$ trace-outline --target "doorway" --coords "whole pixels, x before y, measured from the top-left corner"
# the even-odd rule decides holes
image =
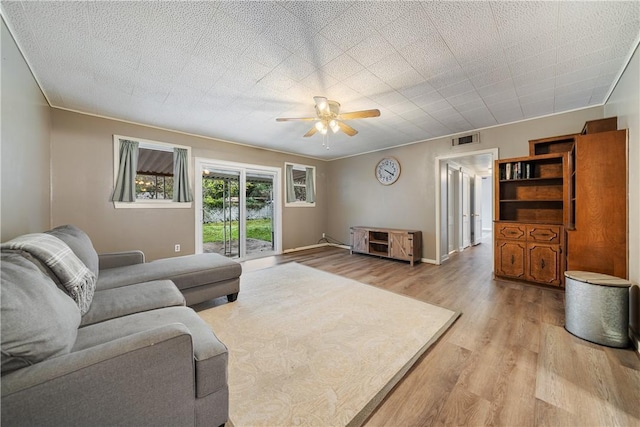
[[[280,253],[281,229],[280,196],[280,169],[246,164],[227,162],[197,158],[196,163],[196,253],[218,253],[230,258],[245,259],[261,257]]]
[[[488,223],[491,227],[493,216],[493,203],[488,208],[483,202],[488,198],[493,201],[492,186],[487,184],[493,182],[492,177],[493,161],[498,158],[498,148],[464,153],[458,153],[437,157],[435,162],[437,183],[436,192],[436,264],[440,264],[449,258],[450,253],[460,251],[470,246],[479,244],[491,236],[491,232],[482,228]]]

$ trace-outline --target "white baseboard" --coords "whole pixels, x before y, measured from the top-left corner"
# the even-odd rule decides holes
[[[283,250],[283,254],[306,250],[316,248],[327,246],[330,244],[326,243],[319,243],[321,244],[317,244],[300,247],[288,249]]]
[[[433,259],[421,258],[421,262],[431,264],[438,265],[438,264],[437,260]]]
[[[350,246],[331,243],[328,243],[324,242],[326,243],[321,243],[317,244],[294,248],[283,250],[283,254],[301,251],[322,247],[328,246],[341,248],[344,249],[350,250]]]
[[[351,246],[347,245],[340,244],[328,243],[329,247],[330,246],[336,247],[344,249],[351,250]]]

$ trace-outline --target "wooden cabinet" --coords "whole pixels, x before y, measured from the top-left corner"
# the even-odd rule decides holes
[[[627,130],[618,130],[581,135],[578,139],[575,149],[576,166],[575,173],[575,220],[573,225],[568,231],[568,269],[600,273],[628,279],[627,252],[628,248],[627,231]]]
[[[504,223],[496,222],[495,259],[495,272],[496,276],[525,280],[555,286],[562,286],[564,269],[564,227],[551,224],[542,224]]]
[[[421,231],[415,230],[405,230],[356,226],[351,228],[351,253],[358,253],[367,254],[408,261],[413,266],[415,261],[420,261],[422,254],[422,235]]]
[[[495,218],[496,222],[495,241],[495,275],[560,286],[566,269],[601,273],[628,279],[627,198],[627,130],[617,130],[617,117],[588,121],[581,133],[533,140],[529,141],[530,156],[495,161]]]

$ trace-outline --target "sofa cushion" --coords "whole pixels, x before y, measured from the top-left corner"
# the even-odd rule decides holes
[[[135,284],[118,288],[104,290],[95,292],[91,306],[88,312],[82,316],[81,327],[107,320],[132,314],[165,307],[185,305],[185,299],[172,281],[165,280]]]
[[[90,306],[96,284],[96,277],[76,255],[73,251],[65,242],[53,235],[45,233],[32,233],[19,236],[0,245],[3,250],[20,250],[26,252],[46,265],[55,276],[64,291],[76,301],[82,314],[86,313]]]
[[[97,278],[99,269],[98,253],[95,250],[89,237],[79,228],[73,225],[63,225],[46,232],[58,238],[66,243],[71,248],[74,253]]]
[[[179,289],[183,289],[234,279],[240,276],[242,269],[240,264],[221,255],[212,253],[207,253],[155,260],[151,262],[101,270],[97,284],[98,290],[115,288],[141,282],[163,279],[168,279],[173,281]]]
[[[76,303],[33,263],[18,253],[4,250],[1,255],[1,347],[2,351],[1,368],[2,374],[57,356],[68,353],[76,340],[78,327],[81,319],[80,311]]]
[[[226,346],[220,342],[211,329],[190,307],[169,307],[130,315],[83,327],[78,330],[78,337],[72,351],[80,351],[113,340],[151,329],[170,324],[179,323],[185,325],[189,330],[192,336],[196,373],[196,397],[203,397],[227,386],[227,374],[228,352]]]

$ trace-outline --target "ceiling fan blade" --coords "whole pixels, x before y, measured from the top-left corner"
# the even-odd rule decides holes
[[[342,120],[347,120],[364,118],[373,117],[379,117],[381,112],[377,109],[372,109],[370,110],[366,110],[351,112],[344,113],[340,114],[338,118]]]
[[[306,137],[310,137],[316,133],[317,131],[316,127],[314,126],[303,136]]]
[[[312,121],[317,120],[317,117],[304,117],[300,118],[276,118],[276,121],[280,122],[285,121]]]
[[[359,132],[350,126],[340,121],[336,121],[339,127],[343,132],[349,136],[353,136],[357,134]]]

